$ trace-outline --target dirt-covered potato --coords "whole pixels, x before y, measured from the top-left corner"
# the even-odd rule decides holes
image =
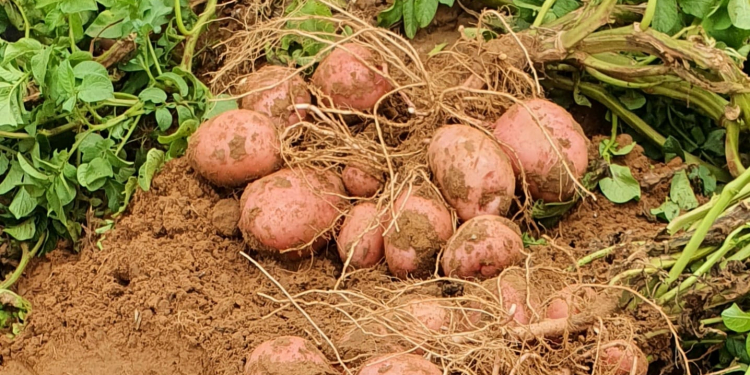
[[[640,350],[635,343],[629,342],[622,340],[617,340],[601,345],[606,348],[600,352],[601,360],[602,373],[617,375],[647,375],[649,364],[647,356]]]
[[[345,209],[348,202],[341,198],[344,194],[343,184],[338,176],[331,172],[321,172],[310,169],[283,169],[248,185],[242,195],[240,204],[242,211],[239,226],[248,245],[253,249],[288,259],[293,259],[308,255],[320,248],[327,242],[327,232],[333,227],[341,211]],[[299,250],[287,251],[307,244],[317,238],[312,245]]]
[[[451,312],[443,303],[427,296],[416,296],[406,303],[404,309],[412,318],[416,320],[427,329],[438,332],[442,332],[449,328],[451,323]]]
[[[394,203],[395,220],[397,225],[392,225],[385,235],[385,257],[390,271],[396,276],[403,279],[411,275],[418,278],[427,277],[433,273],[437,254],[453,233],[453,227],[449,211],[441,202],[420,191],[419,187],[414,187],[411,193],[405,191],[398,197]]]
[[[225,112],[202,124],[190,138],[186,156],[197,173],[216,186],[236,187],[258,178],[265,176],[279,168],[282,163],[280,152],[280,143],[275,125],[269,117],[254,111],[238,109]]]
[[[443,373],[436,365],[420,356],[413,354],[389,354],[374,358],[367,362],[359,371],[357,375],[442,375]]]
[[[342,108],[350,108],[363,111],[372,109],[379,100],[392,89],[391,85],[377,69],[380,69],[374,53],[368,48],[354,43],[349,43],[341,45],[328,55],[319,65],[312,77],[312,83],[316,86],[332,101],[334,106]]]
[[[585,308],[587,304],[592,302],[597,296],[596,292],[591,287],[582,287],[574,284],[569,285],[557,292],[548,305],[546,311],[546,319],[566,319],[581,312]]]
[[[383,235],[384,227],[381,221],[377,207],[374,203],[368,202],[363,202],[356,205],[351,209],[343,223],[337,239],[338,250],[341,260],[345,263],[351,251],[351,258],[350,265],[355,268],[365,268],[374,266],[384,257]]]
[[[244,375],[333,375],[338,373],[330,365],[322,353],[310,342],[302,338],[294,336],[285,336],[264,342],[256,347],[248,356],[244,370]]]
[[[508,156],[519,179],[524,171],[530,194],[535,199],[541,199],[547,202],[557,202],[569,200],[575,194],[575,183],[566,170],[566,164],[576,179],[583,177],[588,166],[588,141],[581,127],[567,111],[549,100],[536,98],[512,105],[494,124],[494,134]],[[538,123],[534,120],[534,116],[538,119]]]
[[[364,323],[361,327],[355,326],[347,330],[333,342],[344,360],[353,360],[359,357],[380,354],[403,351],[404,349],[399,342],[399,337],[395,334],[390,334],[387,328],[379,323],[374,322]]]
[[[481,298],[484,302],[472,302],[467,306],[472,310],[466,313],[465,321],[463,325],[469,329],[481,328],[487,321],[493,319],[489,315],[480,311],[496,311],[500,309],[506,313],[513,313],[508,318],[511,325],[527,325],[535,319],[535,312],[539,310],[541,303],[539,296],[533,289],[529,292],[524,272],[512,270],[506,272],[495,278],[486,280],[481,284],[486,291],[475,288],[467,288],[466,293]],[[497,298],[501,302],[501,306],[496,305],[493,298]],[[493,293],[494,297],[488,296],[487,292]]]
[[[467,220],[480,215],[506,215],[514,196],[516,180],[510,161],[496,140],[476,128],[464,125],[447,125],[438,129],[433,136],[428,151],[429,164],[435,180],[445,199],[455,209],[461,220]]]
[[[461,225],[448,242],[443,253],[441,261],[442,270],[446,276],[465,278],[485,279],[496,276],[506,267],[520,263],[523,259],[523,243],[520,230],[516,224],[503,217],[491,215],[484,215],[475,217]]]
[[[350,164],[345,167],[342,173],[342,179],[347,191],[354,197],[370,198],[376,194],[378,190],[382,187],[383,183],[376,177],[374,173],[367,171],[366,173],[367,168],[354,164]]]
[[[289,108],[295,104],[311,104],[311,96],[303,79],[299,74],[294,75],[295,69],[286,67],[271,65],[266,65],[247,77],[243,85],[243,93],[274,85],[272,88],[250,94],[242,97],[240,104],[241,108],[255,111],[266,115],[273,119],[276,123],[283,127],[297,123],[306,117],[306,111]]]

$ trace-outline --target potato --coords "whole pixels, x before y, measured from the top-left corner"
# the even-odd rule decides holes
[[[523,243],[520,230],[516,224],[503,217],[491,215],[485,215],[476,217],[462,224],[446,245],[441,261],[442,270],[446,276],[470,279],[484,279],[496,276],[504,269],[509,266],[516,265],[523,261]]]
[[[470,126],[462,125],[447,125],[438,129],[433,136],[428,151],[429,164],[435,180],[445,199],[456,211],[459,217],[465,221],[480,215],[506,215],[514,196],[516,180],[511,163],[496,141],[481,131]]]
[[[388,329],[384,326],[375,322],[363,323],[361,328],[356,326],[344,332],[335,342],[336,347],[343,359],[348,360],[352,360],[358,357],[386,353],[403,351],[404,349],[399,342],[399,337],[395,334],[389,335]]]
[[[606,374],[621,375],[647,375],[649,363],[646,355],[633,343],[622,340],[618,340],[602,345],[606,347],[600,352],[601,358],[602,373]]]
[[[528,294],[525,276],[523,272],[509,271],[495,278],[486,280],[482,284],[483,287],[498,298],[502,304],[502,309],[507,312],[511,312],[512,306],[515,305],[510,325],[515,325],[520,324],[525,325],[531,322],[540,304],[539,297],[533,290]],[[474,311],[467,311],[464,325],[471,329],[482,327],[487,320],[492,318],[487,314],[480,312],[499,308],[501,306],[487,305],[483,302],[472,302],[467,306]],[[481,291],[471,288],[465,292],[483,299],[489,302],[491,298],[485,291]],[[498,286],[500,290],[498,294]]]
[[[433,297],[425,296],[417,296],[405,303],[404,310],[416,320],[427,329],[438,332],[442,332],[449,328],[451,323],[451,311],[446,308],[445,304],[438,301]]]
[[[294,375],[298,374],[321,375],[328,375],[337,374],[320,351],[308,341],[302,338],[294,336],[285,336],[264,342],[255,348],[248,356],[244,370],[244,375]]]
[[[342,173],[342,179],[347,191],[354,197],[370,198],[376,194],[383,184],[376,176],[376,174],[369,171],[365,172],[368,168],[360,166],[356,164],[352,164],[345,167]]]
[[[376,204],[369,202],[363,202],[353,207],[350,211],[342,226],[337,239],[338,249],[341,260],[345,263],[351,251],[353,254],[351,257],[350,265],[355,268],[366,268],[375,266],[383,258],[384,254],[383,238],[384,226],[380,221],[379,213]]]
[[[202,124],[190,138],[186,154],[189,161],[196,172],[214,185],[225,187],[236,187],[258,178],[265,176],[280,168],[282,161],[280,154],[280,143],[274,123],[269,117],[253,111],[240,109],[225,112]]]
[[[322,60],[312,77],[312,83],[316,86],[331,100],[333,105],[340,108],[350,108],[361,111],[372,110],[377,102],[392,89],[392,85],[378,72],[373,70],[379,68],[374,54],[369,48],[353,43],[349,43],[341,45]]]
[[[359,370],[358,375],[442,375],[443,373],[436,365],[420,356],[413,354],[389,354],[374,358],[369,361]]]
[[[410,276],[421,278],[428,277],[433,273],[437,254],[453,233],[452,217],[446,207],[439,201],[421,193],[419,187],[414,187],[411,193],[405,191],[395,200],[394,209],[398,230],[394,224],[387,232],[384,241],[386,262],[391,273],[397,277],[404,279]]]
[[[325,232],[332,227],[348,203],[343,199],[344,189],[340,178],[332,172],[321,172],[306,168],[292,170],[283,169],[248,185],[242,195],[240,205],[242,209],[239,226],[248,245],[253,249],[286,259],[296,259],[308,255],[324,246],[327,241]],[[286,251],[303,245],[317,238],[312,245],[300,250]]]
[[[280,66],[266,65],[249,76],[243,84],[244,92],[248,92],[276,84],[275,87],[241,97],[240,108],[251,110],[267,115],[282,127],[296,124],[306,117],[306,110],[296,110],[289,107],[295,104],[311,104],[311,96],[304,81],[300,75],[294,75],[295,69]],[[293,77],[284,81],[289,76]]]
[[[581,287],[574,284],[567,286],[558,292],[551,300],[546,310],[546,319],[566,319],[573,315],[579,314],[586,304],[592,301],[596,297],[596,293],[591,287]]]
[[[588,141],[581,127],[568,112],[553,102],[543,99],[531,99],[523,102],[529,109],[518,103],[509,108],[494,124],[494,134],[510,159],[517,176],[521,178],[521,171],[525,172],[530,194],[535,199],[541,199],[547,202],[557,202],[569,200],[575,193],[575,182],[568,174],[563,163],[566,163],[576,179],[580,179],[584,174],[588,165]],[[531,114],[535,115],[550,137],[548,138],[534,119]],[[554,147],[558,148],[559,156]]]

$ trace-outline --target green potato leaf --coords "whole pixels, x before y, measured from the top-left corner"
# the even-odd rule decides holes
[[[696,208],[699,204],[695,196],[686,173],[684,169],[674,174],[671,184],[670,193],[670,199],[675,203],[683,210],[690,210]]]
[[[660,206],[656,208],[650,210],[650,213],[658,218],[667,222],[670,222],[680,214],[680,207],[672,201],[667,200]]]
[[[27,216],[32,213],[35,208],[37,207],[38,203],[37,199],[30,195],[26,188],[21,187],[16,193],[12,202],[9,207],[9,211],[13,214],[16,219],[20,219]]]
[[[750,314],[743,311],[735,302],[730,307],[721,312],[721,316],[723,320],[724,325],[731,330],[735,332],[742,333],[750,331]]]
[[[138,183],[142,190],[147,191],[150,189],[151,183],[154,176],[164,163],[165,155],[163,151],[156,149],[150,149],[147,154],[146,162],[140,167],[138,175]]]
[[[731,20],[733,25],[738,28],[746,30],[750,29],[750,0],[730,0],[727,4],[727,11]]]
[[[639,183],[632,175],[628,167],[614,164],[610,164],[610,171],[611,177],[606,177],[599,181],[599,185],[600,189],[607,199],[618,204],[640,199],[641,191]]]
[[[3,232],[6,233],[15,239],[19,241],[25,241],[30,239],[34,237],[36,231],[36,227],[35,222],[33,218],[29,218],[20,224],[19,225],[7,227],[3,229]]]

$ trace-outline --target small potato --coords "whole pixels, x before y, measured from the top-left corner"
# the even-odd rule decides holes
[[[292,125],[297,123],[306,117],[306,111],[291,109],[290,106],[297,104],[311,104],[311,96],[304,81],[300,75],[294,75],[295,69],[272,65],[266,65],[249,76],[243,84],[244,92],[248,92],[270,86],[275,85],[274,87],[242,97],[240,104],[241,108],[255,111],[267,115],[282,127]]]
[[[547,202],[559,202],[569,200],[575,194],[575,183],[566,170],[565,165],[569,167],[575,179],[579,180],[585,174],[588,164],[588,141],[581,127],[568,112],[558,105],[545,99],[531,99],[519,104],[512,105],[494,124],[494,134],[508,156],[519,179],[524,171],[530,194],[535,199],[541,199]],[[539,124],[534,120],[532,113],[538,118]],[[546,135],[542,128],[546,130]]]
[[[335,341],[336,347],[344,360],[352,360],[358,357],[379,354],[404,351],[404,349],[399,342],[399,337],[395,334],[389,335],[388,329],[384,326],[375,322],[362,324],[362,328],[356,326],[348,330]]]
[[[453,227],[450,213],[444,205],[436,199],[421,195],[418,187],[414,187],[413,192],[405,191],[395,200],[394,208],[397,225],[391,226],[385,236],[385,257],[390,271],[397,277],[404,279],[411,275],[419,278],[428,277],[433,273],[437,254],[453,233]]]
[[[342,178],[347,191],[354,197],[370,198],[376,194],[378,190],[382,187],[383,183],[372,173],[365,172],[366,168],[355,164],[351,165],[347,165],[342,172]]]
[[[509,159],[495,140],[478,129],[464,125],[446,125],[438,129],[433,136],[428,151],[429,164],[437,184],[446,200],[456,211],[460,219],[465,221],[480,215],[503,215],[507,213],[513,199],[516,185],[516,178]]]
[[[186,154],[189,161],[196,172],[214,185],[226,187],[236,187],[258,178],[268,175],[279,168],[282,163],[280,152],[280,143],[274,123],[269,117],[253,111],[240,109],[225,112],[202,124],[190,138]]]
[[[338,249],[341,260],[344,264],[352,251],[350,265],[355,268],[367,268],[375,266],[384,257],[383,235],[384,227],[380,221],[379,213],[375,204],[370,202],[365,202],[355,205],[349,213],[342,226],[337,239]]]
[[[391,85],[380,72],[372,70],[379,68],[375,55],[369,48],[353,43],[349,43],[341,45],[322,60],[312,77],[312,83],[320,89],[332,101],[334,106],[341,108],[350,108],[361,111],[372,110],[379,99],[393,89]]]
[[[496,276],[505,268],[520,263],[523,259],[523,243],[520,230],[516,224],[503,217],[491,215],[485,215],[476,217],[462,224],[446,245],[441,262],[443,272],[447,276],[458,277],[468,279],[484,279]]]
[[[540,303],[538,295],[532,289],[529,295],[526,280],[523,272],[514,272],[508,271],[495,278],[489,279],[483,282],[482,285],[488,292],[495,294],[502,304],[502,310],[512,314],[512,320],[511,325],[518,324],[525,325],[530,323],[534,317],[534,312],[538,310]],[[468,307],[475,311],[467,312],[465,325],[473,329],[483,326],[486,319],[491,319],[489,315],[480,311],[489,311],[498,309],[501,306],[489,305],[490,297],[483,291],[478,291],[473,289],[465,291],[468,295],[474,295],[489,302],[471,302]],[[500,290],[498,294],[498,286]]]
[[[546,319],[566,319],[573,315],[579,314],[582,308],[596,297],[596,293],[591,287],[580,287],[576,285],[568,285],[557,293],[550,302],[546,310]]]
[[[648,359],[644,353],[633,343],[622,340],[618,340],[602,345],[605,347],[600,354],[602,358],[601,366],[604,374],[623,375],[647,375],[649,364]]]
[[[239,226],[248,245],[253,249],[286,259],[296,259],[308,255],[324,246],[327,241],[325,232],[333,227],[337,219],[348,203],[343,199],[344,189],[340,178],[332,172],[321,172],[310,169],[283,169],[248,185],[243,193],[240,204],[242,210]],[[300,250],[286,251],[306,244],[318,238],[312,245]]]
[[[443,373],[436,365],[420,356],[412,354],[389,354],[374,358],[369,361],[359,370],[358,375],[442,375]]]
[[[284,336],[263,343],[256,347],[248,356],[243,375],[330,375],[337,374],[320,351],[308,341],[302,338],[294,336]]]

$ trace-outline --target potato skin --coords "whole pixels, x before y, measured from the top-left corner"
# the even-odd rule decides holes
[[[338,176],[331,172],[321,172],[306,168],[292,170],[287,168],[253,182],[247,186],[241,198],[242,211],[239,226],[247,243],[254,249],[287,259],[296,259],[309,255],[327,243],[324,237],[319,238],[310,248],[289,252],[283,251],[309,243],[324,230],[332,226],[348,203],[342,197],[344,193],[343,184]]]
[[[225,112],[202,124],[189,139],[186,155],[196,172],[214,185],[225,187],[236,187],[258,178],[268,175],[279,168],[282,163],[280,152],[280,143],[275,125],[269,117],[253,111],[239,109]]]
[[[320,351],[308,341],[302,338],[294,336],[285,336],[264,342],[257,346],[248,356],[244,370],[244,375],[286,375],[303,373],[313,375],[320,375],[337,374]]]
[[[429,277],[433,272],[435,257],[441,248],[453,233],[453,228],[450,214],[446,207],[439,201],[416,194],[420,188],[414,187],[410,196],[408,191],[404,191],[396,200],[394,204],[395,217],[400,230],[396,232],[396,226],[392,226],[386,233],[384,242],[385,250],[385,256],[390,272],[403,280],[410,275],[419,278]]]
[[[509,325],[525,325],[530,323],[534,317],[534,312],[537,311],[540,305],[540,301],[537,293],[532,289],[530,294],[527,295],[527,283],[523,272],[508,271],[495,278],[486,280],[481,284],[485,289],[497,297],[502,303],[502,307],[506,312],[510,312],[511,306],[516,305],[515,310],[512,315]],[[465,328],[471,330],[484,325],[484,321],[490,317],[486,314],[479,311],[484,310],[489,311],[497,306],[487,306],[482,302],[470,302],[468,306],[476,311],[466,312],[467,316],[464,323]],[[474,294],[484,299],[487,299],[486,292],[482,292],[474,290],[467,290],[467,294]],[[500,291],[498,294],[498,286]]]
[[[374,358],[369,361],[359,370],[358,375],[442,375],[443,372],[435,365],[421,356],[413,354],[401,354],[397,355],[389,354]]]
[[[469,279],[485,279],[496,276],[505,268],[523,262],[523,243],[519,227],[506,218],[492,215],[484,215],[475,217],[461,225],[446,245],[441,262],[443,272],[447,276]]]
[[[649,364],[648,359],[644,353],[633,343],[622,340],[618,340],[606,344],[608,347],[604,349],[601,354],[602,360],[603,373],[618,375],[630,375],[632,372],[636,375],[647,375]],[[634,360],[636,361],[635,366],[635,371],[631,372],[634,364]],[[609,345],[616,344],[613,346]]]
[[[341,260],[345,263],[348,257],[348,253],[357,240],[360,240],[353,249],[353,255],[349,264],[355,268],[367,268],[375,266],[384,256],[383,234],[384,230],[384,226],[379,221],[379,213],[376,205],[371,202],[363,202],[356,205],[351,209],[342,226],[337,239],[338,249]],[[368,231],[368,228],[375,227]]]
[[[586,303],[591,301],[596,297],[596,293],[591,287],[580,287],[574,284],[565,287],[555,294],[557,296],[552,298],[546,310],[546,319],[566,319],[573,315],[579,314]]]
[[[381,181],[377,179],[374,175],[365,171],[366,168],[350,164],[345,167],[342,173],[342,179],[347,191],[354,197],[369,198],[375,195],[382,185]]]
[[[436,131],[429,146],[428,155],[429,164],[435,180],[445,199],[456,211],[459,217],[465,221],[480,215],[505,215],[510,207],[515,192],[516,182],[514,171],[508,158],[495,140],[481,131],[470,126],[462,125],[445,125]]]
[[[411,316],[422,324],[428,329],[437,332],[441,332],[444,327],[449,327],[451,320],[450,311],[442,304],[440,302],[425,296],[414,299],[408,302],[404,308]]]
[[[391,85],[381,74],[372,70],[358,59],[357,56],[372,67],[377,68],[377,62],[373,53],[369,48],[353,43],[347,43],[340,46],[334,50],[325,58],[321,62],[312,77],[312,83],[331,99],[334,106],[342,108],[350,108],[362,111],[373,109],[378,100],[393,89]]]
[[[564,161],[578,180],[584,175],[588,165],[588,141],[581,127],[568,112],[558,105],[545,99],[531,99],[524,102],[528,110],[518,103],[509,108],[494,124],[494,134],[508,156],[519,179],[523,169],[531,196],[535,199],[541,199],[547,202],[557,202],[569,200],[575,194],[575,183],[567,173],[563,163]],[[546,130],[554,144],[561,153],[561,159],[541,129],[534,120],[529,110],[536,115],[540,123]]]
[[[288,107],[294,104],[311,104],[311,96],[304,81],[299,74],[272,88],[242,97],[240,101],[240,108],[251,110],[267,115],[282,127],[293,125],[306,117],[306,110],[297,111]],[[243,92],[247,92],[278,83],[294,73],[295,69],[267,64],[249,76],[243,85]]]

